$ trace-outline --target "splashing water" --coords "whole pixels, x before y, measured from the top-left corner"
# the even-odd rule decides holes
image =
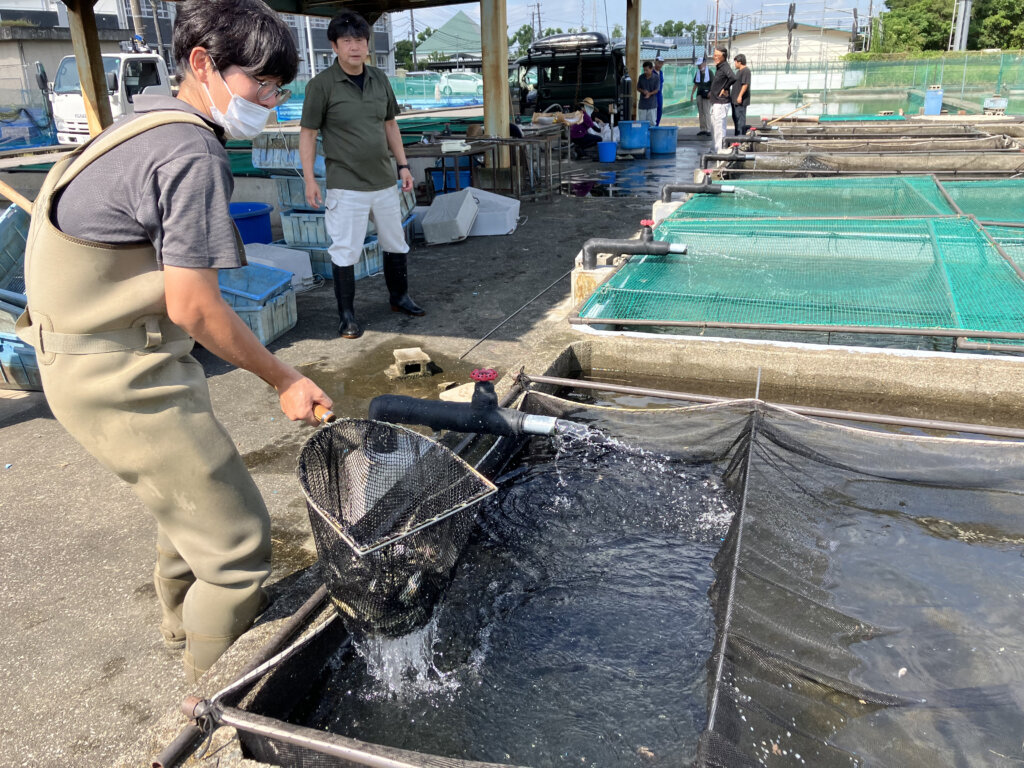
[[[740,187],[736,187],[734,193],[738,197],[743,197],[756,198],[768,201],[769,203],[776,204],[776,202],[771,198],[757,193],[752,190]]]
[[[365,662],[368,674],[378,685],[366,695],[386,698],[414,698],[435,693],[450,693],[458,689],[459,683],[452,675],[439,669],[434,660],[437,621],[436,617],[425,626],[415,631],[399,637],[389,637],[381,635],[366,635],[354,639],[354,647]]]

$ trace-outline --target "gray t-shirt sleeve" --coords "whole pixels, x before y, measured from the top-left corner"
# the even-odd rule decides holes
[[[158,167],[152,177],[152,194],[143,196],[137,218],[143,222],[163,264],[177,267],[196,268],[235,268],[244,264],[237,246],[235,225],[230,216],[229,205],[233,189],[233,181],[228,164],[221,158],[202,153],[192,153],[172,158]],[[154,210],[141,210],[151,205]]]

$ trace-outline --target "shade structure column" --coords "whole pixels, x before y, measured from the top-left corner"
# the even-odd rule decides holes
[[[510,137],[510,98],[508,78],[508,29],[506,0],[480,0],[484,117],[484,135],[505,138]],[[499,162],[501,167],[509,166],[509,152],[507,147],[501,147]]]
[[[86,115],[91,135],[95,136],[113,123],[94,11],[95,0],[66,0],[70,31],[79,74]]]
[[[636,113],[638,94],[636,88],[640,71],[640,60],[641,48],[640,43],[641,21],[641,0],[626,0],[627,9],[626,28],[626,65],[631,81],[632,92],[629,101],[631,114],[623,116],[623,119],[632,119]]]

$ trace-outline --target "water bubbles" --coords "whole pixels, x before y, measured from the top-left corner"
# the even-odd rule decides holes
[[[438,669],[434,662],[434,648],[437,618],[415,631],[399,637],[387,637],[380,635],[367,635],[353,639],[355,648],[365,662],[368,675],[378,683],[372,691],[367,692],[367,696],[377,695],[386,698],[416,698],[433,694],[452,693],[459,688],[459,684],[455,677]]]

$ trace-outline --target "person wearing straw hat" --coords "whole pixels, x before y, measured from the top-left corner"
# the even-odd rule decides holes
[[[601,139],[599,126],[604,125],[603,121],[593,115],[596,108],[593,98],[588,96],[583,99],[580,106],[582,118],[579,122],[570,126],[570,139],[577,156],[581,156],[589,148],[595,146]]]
[[[213,413],[204,369],[190,354],[196,341],[225,361],[256,374],[275,390],[282,410],[289,419],[315,423],[314,406],[331,407],[331,399],[309,379],[270,353],[221,296],[217,271],[245,265],[244,248],[228,211],[233,183],[225,139],[252,139],[261,132],[272,109],[291,95],[281,86],[294,78],[299,63],[289,28],[260,0],[188,0],[177,7],[172,50],[183,79],[177,97],[136,95],[134,116],[111,127],[57,163],[47,176],[36,200],[26,247],[25,274],[29,308],[18,322],[18,334],[35,346],[45,395],[53,415],[90,454],[129,484],[157,522],[156,594],[163,613],[159,629],[168,648],[183,648],[186,677],[194,683],[253,622],[268,602],[262,587],[271,570],[270,516],[235,444]]]

